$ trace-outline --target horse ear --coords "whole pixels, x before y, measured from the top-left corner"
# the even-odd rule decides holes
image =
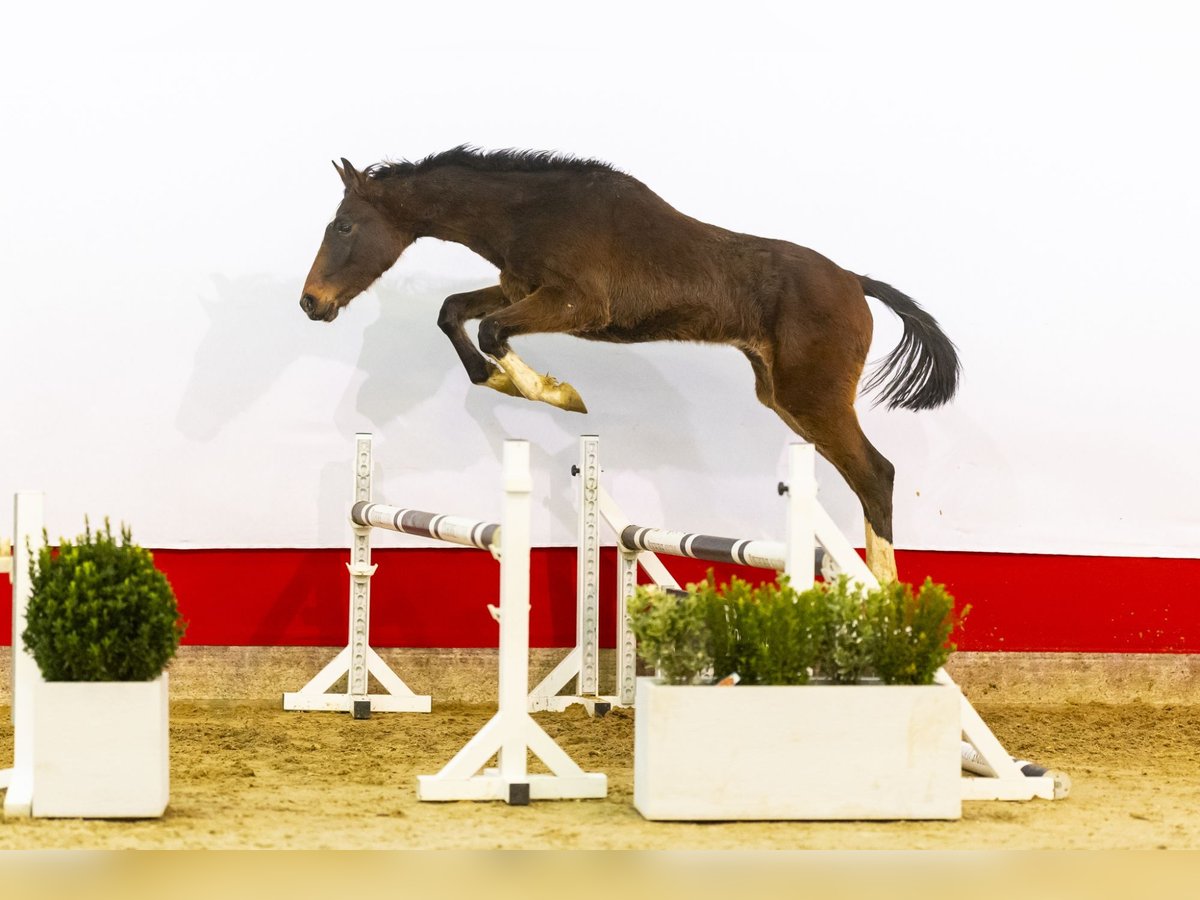
[[[347,159],[341,158],[341,167],[334,161],[333,166],[338,173],[347,191],[352,191],[356,192],[361,188],[364,178],[363,174],[355,169]]]

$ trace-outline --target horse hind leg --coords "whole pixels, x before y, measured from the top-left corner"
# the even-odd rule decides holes
[[[530,400],[541,401],[568,411],[587,413],[587,408],[576,389],[568,383],[559,381],[548,374],[539,374],[520,358],[508,343],[510,337],[522,334],[541,333],[570,333],[586,326],[579,312],[580,304],[568,302],[558,290],[543,287],[508,307],[488,315],[481,322],[479,330],[479,344],[482,351],[493,358],[521,395]]]
[[[862,432],[853,408],[848,406],[834,420],[814,423],[811,419],[803,422],[799,430],[843,476],[862,504],[865,522],[866,564],[881,583],[897,580],[893,538],[893,506],[894,466],[873,446]]]
[[[802,371],[793,370],[759,379],[756,366],[756,381],[760,381],[759,398],[769,388],[769,404],[795,432],[810,442],[840,473],[859,499],[864,511],[868,567],[881,583],[897,579],[892,529],[894,466],[869,441],[861,430],[853,404],[857,378],[848,379],[849,391],[843,391],[829,381],[829,369]]]

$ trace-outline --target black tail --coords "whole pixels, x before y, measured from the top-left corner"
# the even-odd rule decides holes
[[[889,409],[903,408],[914,410],[934,408],[949,401],[957,390],[960,366],[956,348],[941,330],[936,320],[926,312],[912,299],[888,284],[860,275],[859,279],[865,294],[881,301],[901,318],[903,325],[903,335],[898,345],[879,363],[863,388],[864,393],[882,387],[877,402],[886,402]]]

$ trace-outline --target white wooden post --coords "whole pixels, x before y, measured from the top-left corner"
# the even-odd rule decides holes
[[[12,715],[14,739],[14,766],[0,773],[0,785],[8,784],[2,811],[6,818],[31,816],[33,791],[33,737],[32,733],[34,684],[43,678],[31,654],[25,649],[21,636],[26,628],[26,611],[32,585],[29,570],[31,553],[36,553],[42,542],[44,515],[44,495],[40,492],[19,492],[14,497],[14,535],[11,578],[12,584],[12,646],[11,655]]]
[[[526,441],[506,440],[503,449],[503,479],[505,495],[499,540],[501,557],[499,641],[499,710],[525,710],[528,690],[530,523],[531,515],[531,476],[529,466],[529,445]],[[527,761],[526,736],[520,728],[510,728],[505,730],[498,758],[501,779],[511,784],[525,781]]]
[[[813,445],[808,443],[791,443],[788,448],[787,514],[785,537],[785,572],[794,590],[803,591],[811,588],[814,582],[814,563],[816,556],[816,520],[817,486],[815,471],[816,454]]]

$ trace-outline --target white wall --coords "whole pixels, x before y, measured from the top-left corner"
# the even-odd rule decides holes
[[[903,547],[1195,556],[1200,533],[1194,350],[1200,333],[1200,188],[1196,88],[1200,81],[1196,7],[1183,3],[781,3],[406,4],[376,3],[26,5],[7,13],[1,58],[0,372],[7,397],[0,427],[0,497],[30,485],[47,489],[50,531],[75,534],[85,513],[128,520],[147,546],[304,546],[341,544],[352,432],[374,430],[387,501],[485,516],[497,514],[499,443],[510,435],[532,439],[539,499],[538,544],[573,541],[570,467],[581,430],[602,433],[612,494],[646,523],[748,536],[778,535],[783,508],[773,493],[790,433],[754,399],[748,365],[729,348],[601,345],[555,336],[518,339],[526,360],[576,384],[593,411],[586,419],[471,387],[434,320],[445,294],[492,280],[493,269],[461,247],[422,241],[332,325],[310,323],[297,308],[301,284],[341,190],[329,159],[416,158],[461,142],[560,150],[612,160],[689,214],[735,229],[791,239],[914,294],[959,345],[966,371],[954,405],[929,414],[889,413],[861,405],[865,430],[898,467],[896,542]],[[861,537],[858,505],[834,472],[822,465],[822,496],[841,523]],[[897,340],[897,320],[876,304],[876,358]]]

